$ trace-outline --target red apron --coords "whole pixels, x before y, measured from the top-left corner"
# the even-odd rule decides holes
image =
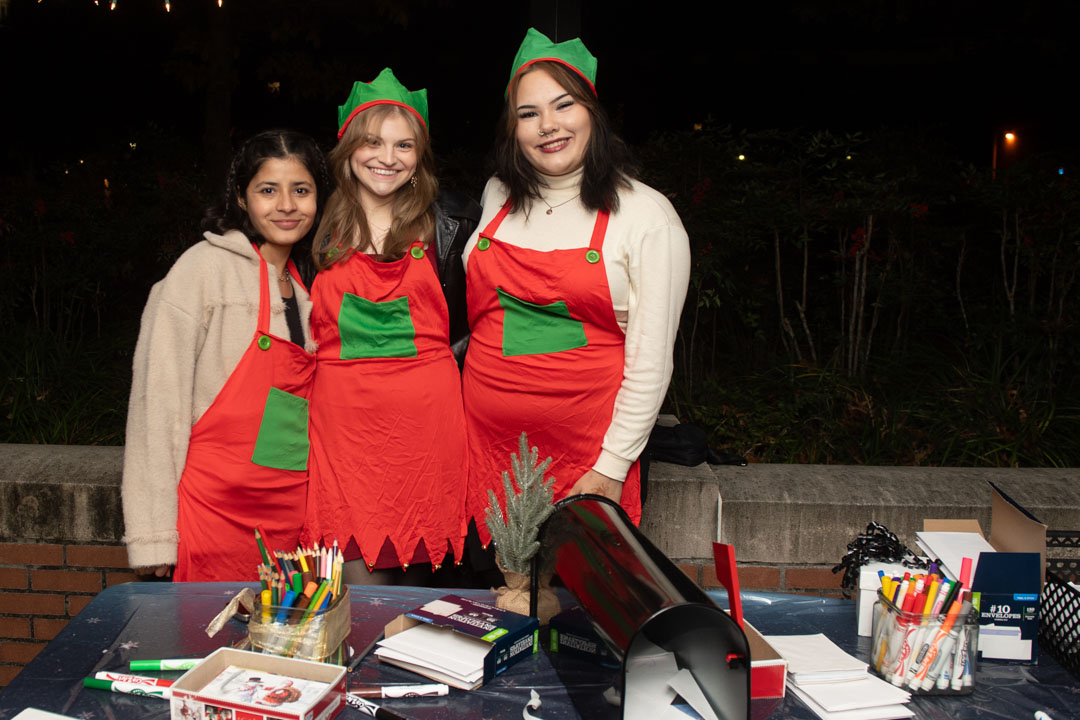
[[[360,252],[320,273],[313,285],[312,332],[318,344],[318,369],[312,394],[312,464],[304,542],[338,540],[342,548],[354,541],[368,567],[382,568],[428,561],[440,565],[449,545],[460,558],[464,535],[464,515],[467,462],[460,376],[448,343],[448,311],[439,280],[419,240],[399,261],[381,263]],[[388,538],[395,552],[380,562],[380,551]]]
[[[193,427],[184,469],[178,489],[178,558],[173,579],[180,581],[257,581],[257,567],[262,560],[252,530],[260,522],[279,550],[296,547],[305,512],[308,454],[308,403],[316,357],[288,340],[269,335],[270,315],[269,282],[266,262],[260,259],[260,295],[257,328],[255,337],[209,408]],[[300,278],[290,261],[292,278]]]
[[[501,472],[510,470],[511,453],[517,453],[520,433],[526,430],[530,447],[537,446],[540,458],[553,457],[547,476],[555,476],[554,499],[561,499],[599,457],[603,438],[611,422],[615,399],[623,379],[625,334],[616,321],[601,251],[609,217],[607,211],[598,213],[588,248],[537,251],[501,242],[494,237],[509,208],[504,206],[482,233],[468,260],[467,295],[471,333],[463,380],[470,461],[468,516],[475,519],[482,543],[487,544],[491,537],[484,520],[489,488],[502,500]],[[636,524],[640,518],[639,466],[635,461],[626,477],[620,503]]]

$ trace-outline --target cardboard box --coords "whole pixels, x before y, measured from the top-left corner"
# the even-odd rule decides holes
[[[344,697],[346,689],[345,668],[321,663],[227,648],[221,648],[210,655],[197,666],[187,672],[171,687],[172,695],[170,700],[171,720],[331,720],[345,705]],[[291,708],[289,701],[273,707],[257,702],[235,702],[209,697],[202,692],[229,666],[241,667],[257,673],[261,672],[295,679],[327,683],[327,687],[314,696],[303,698],[303,702]]]
[[[1046,525],[1040,522],[992,483],[988,483],[993,490],[992,501],[991,532],[988,541],[997,552],[981,553],[971,584],[973,606],[979,611],[979,658],[986,660],[1005,660],[1033,663],[1037,661],[1039,602],[1044,574],[1046,550]],[[924,521],[924,530],[940,532],[982,532],[976,520],[928,520]]]
[[[448,595],[397,617],[385,626],[385,634],[387,638],[408,629],[424,623],[489,644],[490,648],[484,657],[482,683],[489,681],[513,663],[538,651],[539,624],[537,619],[497,608],[493,605],[453,595]],[[383,662],[399,663],[380,657]],[[422,671],[410,667],[417,673]]]

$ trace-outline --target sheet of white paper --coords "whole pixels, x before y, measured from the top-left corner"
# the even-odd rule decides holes
[[[922,531],[916,533],[917,542],[932,558],[941,560],[951,579],[958,580],[964,556],[973,559],[970,578],[974,578],[980,552],[995,552],[995,548],[978,533],[964,532],[934,532]]]
[[[472,690],[478,688],[483,682],[482,673],[476,676],[474,680],[470,681],[454,674],[442,672],[427,665],[419,666],[403,658],[407,656],[398,656],[391,650],[384,648],[376,649],[376,653],[385,653],[378,655],[381,661],[400,667],[442,683],[464,690]]]
[[[799,687],[792,685],[791,690],[802,702],[823,720],[899,720],[915,716],[913,712],[904,705],[891,705],[836,712],[829,712],[816,703]]]
[[[474,682],[483,675],[482,667],[474,669],[461,671],[425,656],[418,656],[412,653],[393,648],[384,647],[375,649],[374,654],[379,657],[406,662],[419,667],[425,667],[468,683]]]
[[[13,717],[12,720],[77,720],[72,717],[49,712],[34,708],[26,708]]]
[[[667,683],[679,670],[674,655],[640,637],[633,645],[634,653],[628,661],[623,702],[624,708],[624,720],[655,720],[666,712],[676,693]]]
[[[867,664],[845,652],[823,634],[813,635],[772,635],[765,638],[768,642],[788,663],[788,672],[793,675],[805,673],[854,671],[866,672]]]
[[[379,641],[378,645],[421,659],[429,659],[432,664],[461,675],[467,675],[483,667],[484,659],[491,647],[489,643],[441,628],[425,624],[421,624]]]
[[[802,684],[798,685],[801,691],[810,697],[818,704],[830,712],[835,712],[854,709],[908,703],[911,694],[877,677],[867,674],[864,678],[847,682]]]
[[[683,667],[669,681],[669,686],[673,689],[705,720],[719,720],[689,669]]]

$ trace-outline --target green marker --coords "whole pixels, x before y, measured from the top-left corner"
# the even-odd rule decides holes
[[[202,658],[187,658],[185,659],[132,660],[129,664],[130,671],[156,671],[187,670],[196,666],[201,662]]]
[[[103,690],[112,692],[155,697],[166,699],[171,698],[171,688],[143,684],[104,680],[90,677],[85,677],[82,685],[87,688]]]

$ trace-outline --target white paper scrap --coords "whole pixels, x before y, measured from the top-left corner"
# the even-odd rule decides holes
[[[539,695],[535,689],[530,689],[530,699],[526,704],[522,711],[523,720],[543,720],[538,716],[533,715],[528,711],[537,709],[542,705]]]
[[[705,720],[719,720],[689,669],[683,667],[669,681],[669,686],[673,689]]]

